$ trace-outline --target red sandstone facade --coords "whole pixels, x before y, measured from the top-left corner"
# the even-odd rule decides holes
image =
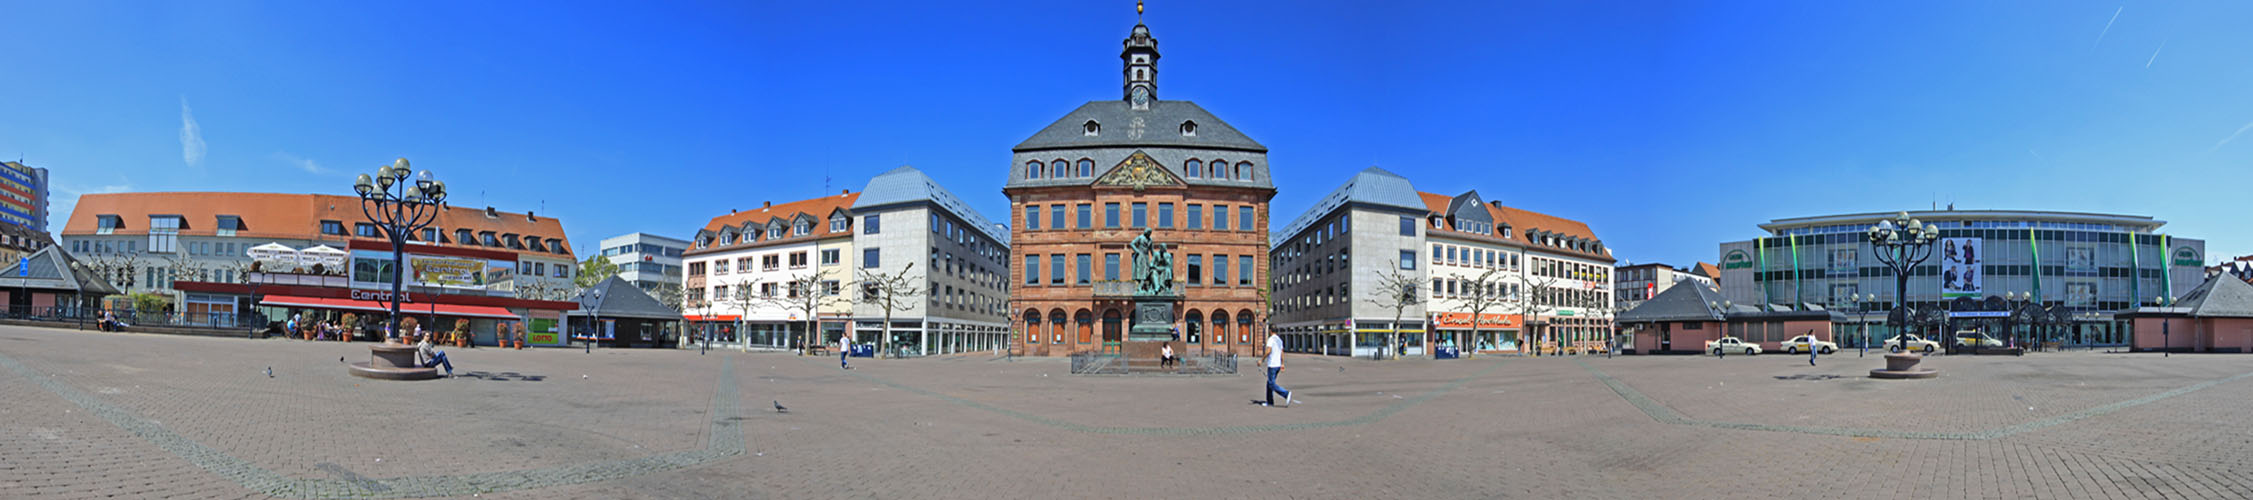
[[[1132,225],[1132,206],[1145,203],[1149,226],[1160,227],[1158,207],[1174,205],[1172,229],[1153,229],[1153,240],[1168,245],[1176,257],[1174,273],[1184,297],[1175,311],[1174,325],[1181,334],[1176,350],[1187,353],[1208,352],[1256,353],[1265,338],[1266,307],[1260,293],[1268,277],[1268,203],[1275,193],[1273,189],[1199,186],[1145,187],[1095,185],[1004,189],[1012,203],[1011,301],[1015,312],[1012,343],[1025,355],[1050,356],[1119,349],[1133,313],[1131,274],[1132,256],[1126,244],[1143,230]],[[1051,206],[1066,205],[1066,229],[1030,230],[1025,222],[1029,207],[1038,207],[1045,224]],[[1050,263],[1052,255],[1065,255],[1063,285],[1056,285]],[[1227,207],[1227,230],[1213,230],[1214,206]],[[1189,255],[1203,258],[1198,283],[1190,285]],[[1227,277],[1216,277],[1211,259],[1215,255],[1228,257]],[[1251,282],[1243,283],[1237,264],[1247,255],[1253,266]],[[1115,202],[1120,209],[1118,228],[1108,227],[1105,208]],[[1089,229],[1077,228],[1077,206],[1089,205]],[[1254,226],[1240,227],[1240,207],[1253,207]],[[1204,220],[1190,229],[1187,207],[1196,204]],[[1116,255],[1118,281],[1110,281],[1106,255]],[[1080,255],[1088,255],[1087,277],[1083,280],[1077,265]],[[1042,267],[1037,271],[1027,270],[1028,255]],[[1027,283],[1027,272],[1039,273],[1036,285]]]

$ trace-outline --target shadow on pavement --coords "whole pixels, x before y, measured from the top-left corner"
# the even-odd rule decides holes
[[[544,381],[545,375],[527,375],[514,372],[501,372],[497,373],[481,371],[466,371],[456,376],[459,378],[466,378],[495,381],[520,381],[533,382]]]

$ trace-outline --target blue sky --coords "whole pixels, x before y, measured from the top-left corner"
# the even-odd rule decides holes
[[[1714,259],[1716,242],[1754,237],[1757,223],[1781,217],[1933,206],[2116,212],[2160,217],[2171,234],[2208,239],[2209,259],[2253,253],[2245,186],[2253,171],[2252,3],[1926,2],[1424,2],[1156,2],[1145,17],[1161,46],[1160,96],[1195,101],[1271,148],[1277,222],[1288,221],[1361,167],[1384,166],[1442,194],[1477,188],[1487,199],[1589,222],[1625,261],[1679,264]],[[582,253],[604,237],[637,230],[684,237],[718,213],[859,188],[870,176],[906,163],[924,169],[992,218],[1003,214],[1008,148],[1085,101],[1118,98],[1120,41],[1135,21],[1131,2],[719,2],[3,2],[8,44],[0,55],[0,156],[53,169],[57,230],[80,192],[215,190],[349,193],[349,178],[402,155],[450,182],[456,203],[559,216]]]

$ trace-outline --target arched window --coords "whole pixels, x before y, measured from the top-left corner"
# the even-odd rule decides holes
[[[1235,179],[1246,181],[1252,180],[1252,164],[1248,161],[1236,163],[1236,172]]]
[[[1228,312],[1221,310],[1215,310],[1212,316],[1212,324],[1213,339],[1214,343],[1226,343],[1229,337],[1228,322]]]
[[[1088,177],[1092,175],[1093,163],[1091,159],[1083,158],[1077,161],[1077,176],[1082,177]]]
[[[1195,159],[1190,159],[1185,162],[1183,170],[1188,178],[1199,178],[1203,177],[1203,171],[1204,167],[1202,161]]]
[[[1028,344],[1038,344],[1041,340],[1041,314],[1035,310],[1027,310],[1023,316],[1024,325],[1023,338],[1024,342]]]
[[[1203,314],[1197,311],[1191,310],[1186,313],[1184,317],[1184,323],[1186,327],[1186,335],[1185,340],[1190,344],[1194,344],[1199,343],[1204,336],[1205,326],[1203,323]]]
[[[1100,129],[1099,125],[1096,121],[1090,120],[1085,122],[1083,126],[1085,136],[1098,136]]]
[[[1051,328],[1051,338],[1053,343],[1060,344],[1064,342],[1064,334],[1066,327],[1066,313],[1060,309],[1055,309],[1050,312],[1049,317]]]
[[[1089,310],[1081,309],[1076,312],[1074,316],[1075,322],[1074,326],[1077,331],[1078,338],[1078,342],[1082,344],[1089,344],[1093,342],[1092,336],[1093,330],[1094,316]]]
[[[1251,343],[1250,336],[1252,332],[1255,321],[1253,310],[1245,309],[1239,311],[1236,317],[1238,327],[1236,333],[1240,343]]]
[[[1070,175],[1069,165],[1067,161],[1062,159],[1056,159],[1051,162],[1050,174],[1052,178],[1062,178]]]
[[[1228,164],[1224,159],[1215,159],[1210,162],[1208,174],[1210,178],[1221,180],[1226,180],[1228,176],[1227,168]]]
[[[1194,137],[1197,133],[1197,125],[1192,121],[1184,121],[1181,125],[1180,130],[1182,136],[1189,137]]]
[[[1041,178],[1041,172],[1042,162],[1036,160],[1027,163],[1025,177],[1028,179],[1037,179]]]

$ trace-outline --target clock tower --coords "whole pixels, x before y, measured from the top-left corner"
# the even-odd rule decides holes
[[[1157,99],[1155,81],[1157,71],[1155,66],[1159,56],[1156,42],[1145,25],[1138,23],[1123,42],[1124,47],[1120,56],[1124,62],[1124,96],[1135,109],[1146,109],[1149,103]]]

